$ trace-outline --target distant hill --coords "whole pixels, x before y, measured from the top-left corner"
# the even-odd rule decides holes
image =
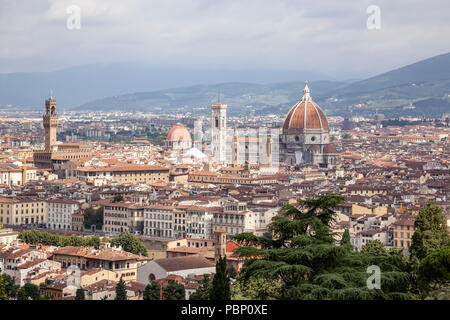
[[[218,100],[218,95],[220,91],[220,99],[229,106],[229,115],[236,115],[245,113],[248,107],[259,110],[267,110],[267,113],[271,113],[270,108],[277,112],[276,106],[290,103],[297,100],[301,97],[304,84],[303,80],[265,85],[252,83],[239,83],[235,82],[210,85],[199,85],[187,87],[161,90],[152,92],[140,92],[101,99],[81,105],[78,109],[85,110],[133,110],[159,112],[191,112],[196,113],[196,110],[203,114],[209,112],[210,105]],[[328,92],[345,85],[345,82],[322,81],[312,81],[309,86],[315,95],[324,95]]]
[[[434,116],[438,115],[446,111],[445,109],[448,104],[446,100],[450,93],[450,52],[442,55],[437,56],[397,69],[342,87],[338,88],[325,97],[321,100],[323,107],[335,113],[339,113],[348,112],[350,105],[353,110],[363,114],[368,113],[373,113],[377,107],[382,113],[386,109],[398,108],[419,101],[427,101],[427,99],[432,99]]]
[[[10,105],[36,109],[41,109],[45,99],[52,88],[60,109],[78,106],[91,101],[113,96],[117,96],[133,92],[150,92],[168,88],[191,86],[201,84],[207,85],[216,83],[240,81],[241,82],[272,83],[290,80],[315,79],[322,79],[328,77],[320,73],[298,70],[243,70],[186,68],[182,69],[168,66],[152,66],[137,63],[96,65],[87,65],[51,72],[33,72],[0,74],[0,106]]]
[[[429,116],[440,116],[448,111],[448,103],[447,99],[450,93],[450,53],[434,57],[363,80],[351,82],[325,81],[314,81],[310,82],[311,95],[329,115],[350,115],[351,109],[354,114],[369,115],[374,113],[376,108],[387,115],[414,115],[421,112],[422,104],[432,103]],[[97,100],[81,105],[81,109],[101,110],[114,109],[138,110],[160,112],[195,112],[194,108],[208,110],[210,104],[217,100],[217,91],[221,91],[223,101],[229,105],[231,114],[248,114],[249,109],[256,114],[264,114],[273,113],[284,114],[301,96],[301,91],[304,85],[302,81],[293,81],[264,85],[252,83],[226,83],[211,85],[202,85],[171,89],[167,89],[150,92],[139,92]],[[404,109],[403,107],[419,101],[417,109]]]
[[[194,70],[144,66],[139,64],[129,64],[101,66],[84,66],[54,72],[32,73],[0,74],[0,105],[11,104],[13,109],[17,106],[41,109],[50,87],[54,90],[54,95],[60,108],[76,110],[114,110],[143,111],[161,113],[178,113],[209,114],[209,105],[217,100],[219,91],[223,102],[229,105],[229,115],[254,114],[285,114],[289,109],[301,96],[305,79],[312,80],[309,85],[313,99],[330,115],[369,115],[374,114],[376,109],[388,116],[393,115],[416,115],[428,111],[428,116],[439,116],[449,112],[450,84],[450,53],[446,53],[363,80],[345,81],[325,81],[323,75],[304,71],[262,70]],[[411,104],[417,105],[416,108],[403,108]]]

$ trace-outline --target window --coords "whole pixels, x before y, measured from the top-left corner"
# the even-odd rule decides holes
[[[149,280],[150,282],[156,280],[156,278],[154,274],[152,272],[149,276]]]

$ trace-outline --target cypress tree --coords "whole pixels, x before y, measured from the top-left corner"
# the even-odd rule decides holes
[[[220,257],[216,264],[216,273],[214,276],[210,293],[210,300],[231,300],[230,279],[227,273],[227,266],[226,257]]]
[[[343,245],[351,246],[350,236],[349,229],[345,229],[345,230],[342,236],[340,243],[340,245],[345,246]]]
[[[75,300],[85,300],[85,293],[83,289],[82,288],[78,288],[76,292]]]
[[[116,295],[115,300],[127,300],[127,294],[125,284],[122,277],[121,277],[119,282],[118,283],[116,287]]]

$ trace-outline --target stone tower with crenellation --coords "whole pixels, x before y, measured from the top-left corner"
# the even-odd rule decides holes
[[[43,124],[45,132],[45,151],[50,152],[55,144],[56,145],[57,140],[56,139],[56,135],[58,124],[58,118],[56,110],[56,100],[53,99],[51,91],[50,93],[50,97],[46,100],[45,104],[46,108],[45,114],[43,116]]]

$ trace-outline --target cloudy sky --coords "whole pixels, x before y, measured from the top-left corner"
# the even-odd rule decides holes
[[[250,69],[314,70],[334,78],[366,77],[436,55],[450,51],[450,1],[434,0],[308,0],[81,0],[0,0],[0,73],[31,71],[50,71],[87,64],[126,62],[134,62],[176,67]],[[70,31],[67,27],[68,14],[66,8],[76,4],[81,10],[81,29]],[[369,5],[376,5],[380,8],[381,26],[380,30],[369,30],[365,24],[370,15],[366,11]]]

